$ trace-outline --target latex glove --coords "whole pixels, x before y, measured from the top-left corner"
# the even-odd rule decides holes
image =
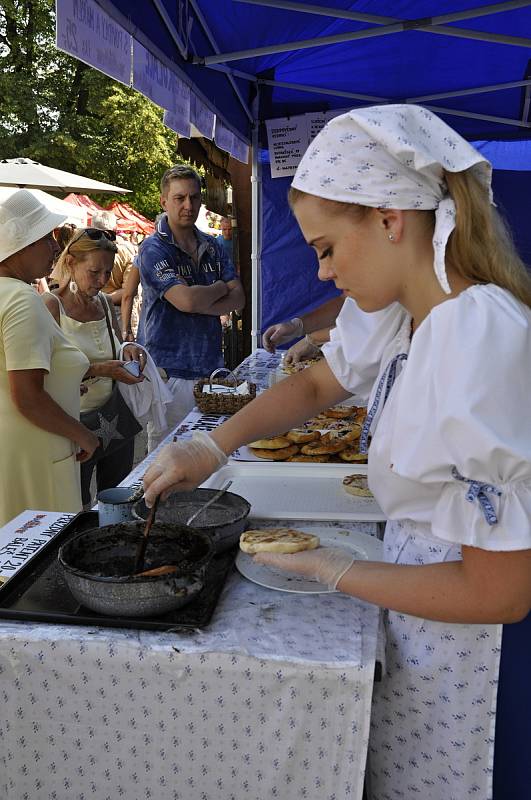
[[[296,364],[306,359],[313,358],[321,354],[320,348],[312,343],[307,336],[288,349],[284,358],[284,364],[289,365]]]
[[[259,553],[252,559],[257,563],[274,567],[287,572],[299,574],[305,577],[326,585],[330,589],[336,590],[337,584],[352,565],[356,559],[352,554],[343,549],[336,547],[320,547],[313,550],[302,551],[294,554]]]
[[[265,349],[269,352],[274,353],[277,346],[283,344],[303,335],[303,323],[301,319],[297,317],[292,320],[270,326],[263,335],[262,342]]]
[[[210,436],[204,432],[195,432],[192,439],[179,441],[167,445],[162,449],[152,465],[148,469],[143,478],[146,506],[151,507],[158,494],[164,500],[168,495],[176,491],[185,491],[194,489],[228,461],[227,457]]]

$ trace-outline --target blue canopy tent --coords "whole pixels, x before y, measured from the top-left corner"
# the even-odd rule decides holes
[[[475,141],[496,166],[495,192],[513,227],[522,255],[531,263],[531,227],[527,219],[527,199],[531,161],[531,1],[513,0],[495,4],[473,0],[455,0],[451,3],[432,0],[326,0],[325,6],[290,0],[166,0],[97,0],[100,8],[194,90],[228,130],[252,145],[253,191],[253,343],[258,345],[260,332],[269,324],[317,305],[336,290],[318,283],[314,270],[307,268],[310,256],[288,212],[285,199],[289,178],[270,178],[264,121],[293,115],[390,102],[412,102],[431,109],[469,140]],[[496,800],[527,797],[531,783],[529,752],[531,744],[531,716],[525,729],[515,730],[510,715],[498,721],[495,778]],[[507,627],[504,640],[505,679],[499,691],[509,695],[514,708],[531,705],[531,683],[524,667],[531,662],[530,619],[520,625]],[[527,635],[528,656],[517,664],[510,650],[523,635]]]
[[[253,345],[259,344],[259,334],[267,324],[317,305],[334,291],[320,284],[310,270],[300,273],[310,257],[290,220],[283,197],[289,180],[270,177],[264,121],[318,110],[322,111],[389,102],[416,102],[432,109],[469,140],[505,139],[510,166],[497,165],[504,170],[521,169],[518,158],[510,154],[515,140],[531,138],[531,2],[516,0],[494,4],[472,0],[454,0],[453,4],[426,0],[385,2],[330,0],[323,6],[288,0],[152,0],[136,4],[127,0],[98,0],[98,5],[165,64],[187,82],[229,130],[252,144],[254,209],[253,230]],[[498,183],[506,188],[502,204],[515,223],[521,197],[510,188],[523,183],[510,174]],[[531,255],[531,236],[526,225],[516,225],[516,236],[525,258]]]

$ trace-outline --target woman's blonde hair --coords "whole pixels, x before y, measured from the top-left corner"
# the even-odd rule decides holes
[[[456,173],[444,172],[448,188],[456,207],[456,226],[449,238],[446,250],[446,260],[460,276],[473,283],[480,284],[492,283],[508,290],[520,301],[531,307],[531,275],[517,253],[507,226],[500,215],[491,203],[486,186],[479,181],[471,169]],[[322,202],[336,206],[338,212],[347,210],[361,218],[370,210],[364,206],[322,199]],[[289,191],[288,200],[292,208],[305,193],[292,187]]]
[[[109,252],[115,255],[118,251],[116,243],[102,234],[100,238],[96,239],[92,239],[85,235],[85,228],[82,233],[75,233],[57,260],[50,278],[54,280],[61,286],[71,279],[71,271],[67,263],[68,256],[71,255],[75,261],[82,262],[88,254],[94,251],[104,251]]]

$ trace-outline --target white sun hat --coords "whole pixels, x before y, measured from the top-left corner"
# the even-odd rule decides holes
[[[56,227],[60,226],[67,218],[65,214],[51,210],[42,203],[26,188],[15,192],[0,202],[0,262],[47,235]]]

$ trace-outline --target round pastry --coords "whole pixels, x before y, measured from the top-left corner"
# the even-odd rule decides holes
[[[299,452],[299,447],[291,443],[289,446],[278,449],[269,449],[249,447],[250,451],[259,458],[277,461],[283,461],[293,456]]]
[[[290,440],[285,436],[277,435],[278,436],[269,437],[253,441],[247,445],[251,448],[274,450],[289,447],[291,444]]]
[[[358,474],[352,474],[344,477],[342,483],[345,491],[356,496],[363,497],[374,497],[368,486],[368,481],[367,476]]]
[[[302,446],[301,451],[304,455],[314,456],[323,455],[328,455],[339,452],[346,448],[346,443],[342,442],[336,442],[322,443],[322,439]]]
[[[347,448],[342,450],[339,454],[339,458],[344,461],[348,462],[367,463],[367,454],[360,454],[356,448]]]
[[[352,416],[356,413],[356,408],[352,406],[336,406],[322,412],[325,416],[330,417],[336,419],[344,419]]]
[[[298,454],[287,459],[288,462],[318,463],[326,463],[330,460],[330,456],[326,455],[311,456],[302,454]]]
[[[272,528],[260,530],[248,530],[240,535],[240,548],[244,553],[255,554],[260,552],[291,553],[317,548],[321,542],[317,536],[288,528]]]
[[[320,435],[319,431],[312,431],[305,428],[297,428],[292,430],[287,433],[286,438],[291,442],[297,444],[306,444],[310,442],[320,440]]]
[[[322,436],[320,440],[324,443],[344,442],[347,445],[353,443],[359,439],[361,432],[361,426],[355,423],[351,423],[349,426],[338,430],[332,430]]]

